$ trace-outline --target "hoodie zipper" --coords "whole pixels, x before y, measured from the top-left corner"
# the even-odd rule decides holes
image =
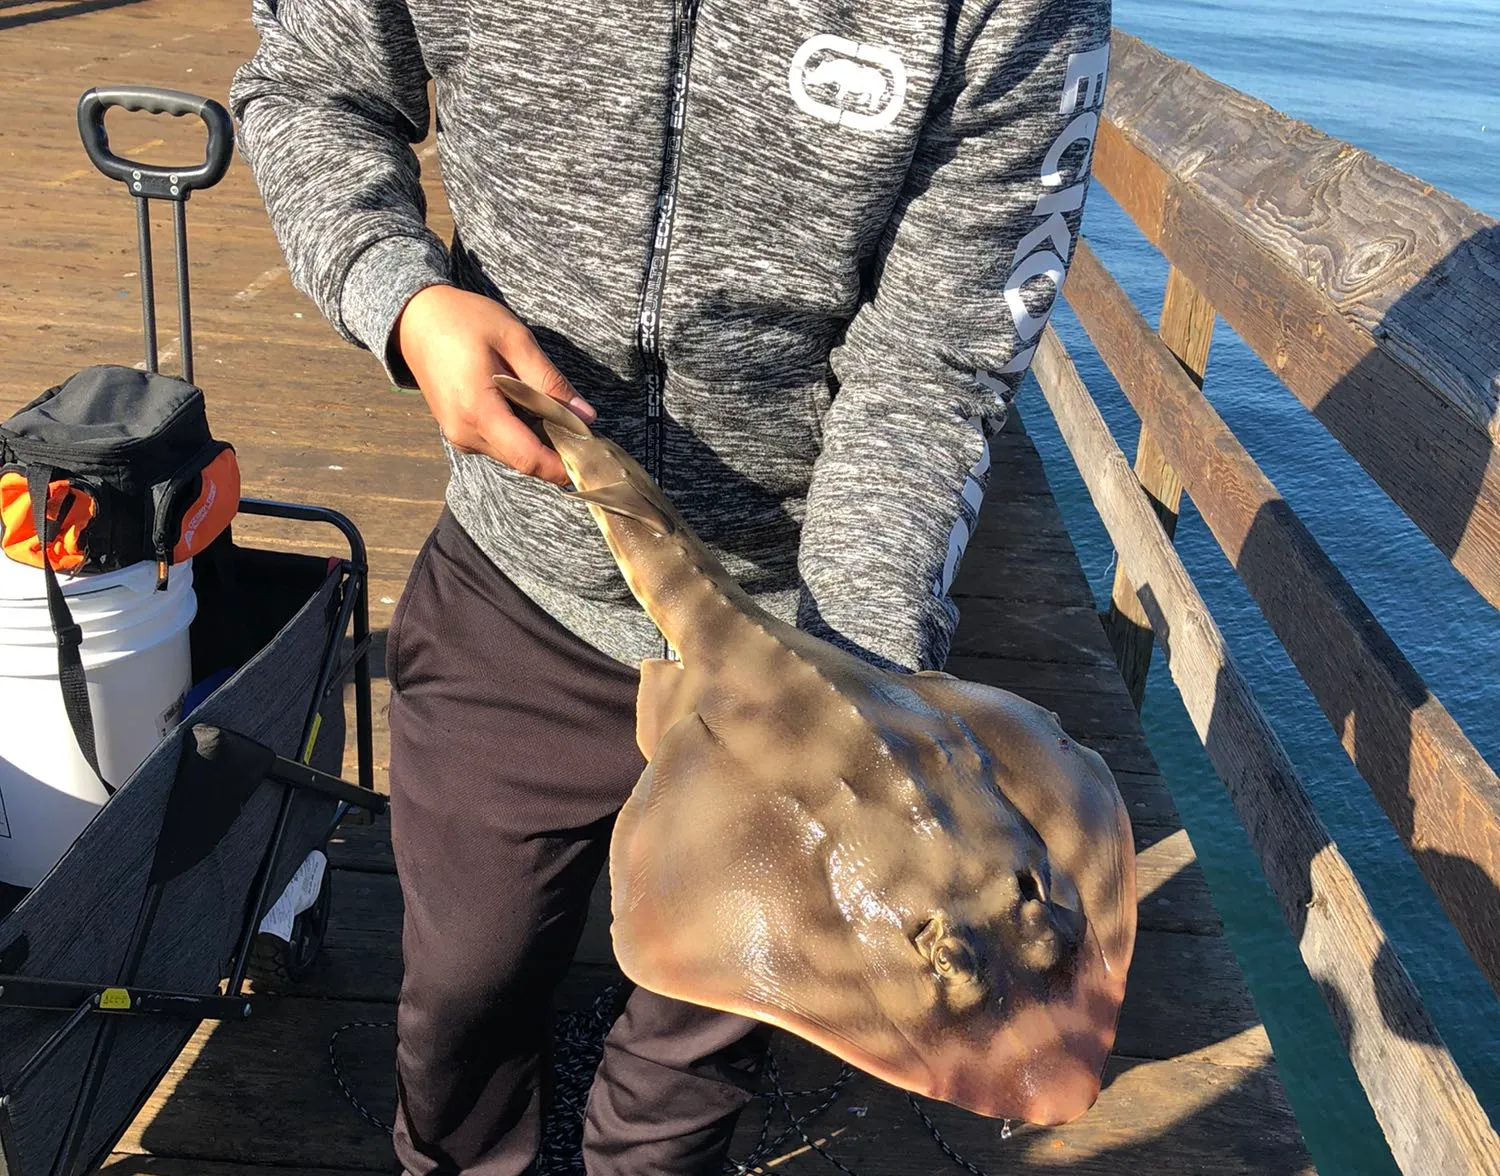
[[[672,91],[653,232],[648,250],[637,324],[638,344],[644,363],[647,397],[646,470],[659,485],[663,477],[663,399],[667,365],[661,351],[660,317],[664,291],[666,266],[671,242],[693,40],[699,0],[674,0]],[[663,657],[672,655],[669,646],[663,639]]]

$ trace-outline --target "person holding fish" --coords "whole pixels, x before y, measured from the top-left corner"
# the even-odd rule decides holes
[[[941,667],[958,617],[949,593],[985,490],[990,450],[1048,319],[1079,232],[1109,57],[1110,0],[932,0],[862,3],[585,5],[544,0],[251,0],[261,44],[232,80],[229,106],[292,279],[349,343],[370,350],[392,383],[423,394],[451,462],[444,509],[417,557],[388,634],[393,842],[404,901],[404,975],[398,1011],[396,1157],[408,1176],[511,1176],[534,1169],[544,1123],[550,1003],[576,947],[617,819],[648,763],[636,731],[642,670],[677,657],[630,583],[543,429],[514,409],[494,378],[514,378],[560,403],[632,458],[752,606],[874,669],[907,673]],[[584,1119],[584,1159],[591,1176],[672,1176],[721,1172],[736,1121],[760,1079],[766,1020],[634,988],[607,1039]],[[432,127],[455,232],[446,243],[429,228],[417,149]]]

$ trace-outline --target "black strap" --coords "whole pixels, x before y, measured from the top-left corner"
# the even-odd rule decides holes
[[[103,776],[97,755],[91,709],[80,651],[82,634],[72,617],[48,556],[48,549],[54,534],[46,517],[52,469],[45,466],[30,466],[27,471],[27,483],[46,582],[49,614],[59,653],[59,678],[65,710],[76,739],[85,759],[110,796],[116,791]],[[60,511],[58,521],[59,525],[67,512]]]
[[[209,557],[213,567],[227,596],[233,598],[238,597],[241,587],[234,555],[232,525],[227,525],[223,531],[213,540],[203,554]],[[240,615],[236,609],[236,615]]]

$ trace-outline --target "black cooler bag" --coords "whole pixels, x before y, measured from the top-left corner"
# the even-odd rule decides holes
[[[199,554],[227,529],[239,507],[240,479],[234,447],[211,436],[201,389],[181,379],[117,365],[99,365],[83,369],[0,423],[0,547],[7,558],[36,568],[46,576],[50,616],[59,651],[59,676],[67,712],[83,754],[101,780],[79,647],[81,639],[55,574],[85,575],[113,571],[148,559],[157,563],[159,588],[166,588],[171,567]]]

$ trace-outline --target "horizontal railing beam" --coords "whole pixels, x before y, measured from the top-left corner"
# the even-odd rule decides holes
[[[1500,608],[1500,278],[1500,225],[1459,201],[1118,31],[1113,39],[1108,90],[1093,157],[1093,173],[1148,237],[1485,598]]]
[[[1500,1175],[1500,1139],[1436,1031],[1406,970],[1383,933],[1352,871],[1322,825],[1294,768],[1228,650],[1222,635],[1051,326],[1046,329],[1032,367],[1073,457],[1159,639],[1189,715],[1239,815],[1311,975],[1318,984],[1398,1165],[1409,1176],[1448,1172],[1488,1176]]]

